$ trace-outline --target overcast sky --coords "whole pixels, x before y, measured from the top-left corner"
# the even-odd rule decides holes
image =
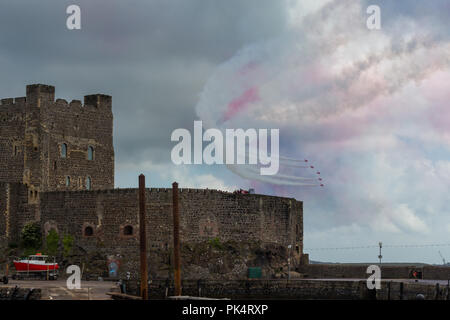
[[[57,97],[70,101],[96,92],[113,96],[116,187],[136,187],[138,173],[145,172],[152,187],[167,187],[176,179],[182,187],[216,188],[229,190],[253,187],[260,193],[288,196],[304,201],[305,248],[370,246],[382,241],[387,245],[450,243],[450,208],[447,201],[450,189],[450,66],[450,3],[445,0],[362,1],[332,0],[156,0],[146,1],[90,0],[82,1],[42,0],[38,1],[2,0],[0,6],[0,98],[24,96],[26,84],[39,83],[55,85]],[[259,128],[279,128],[282,156],[309,159],[321,173],[325,188],[294,187],[241,178],[223,166],[174,166],[170,159],[172,131],[178,127],[192,130],[194,119],[216,124],[225,107],[248,89],[257,90],[258,96],[234,116],[226,125]],[[440,263],[439,250],[450,260],[450,246],[421,248],[384,248],[385,261],[416,261]],[[346,250],[307,250],[312,260],[349,262],[376,261],[379,250],[374,248]],[[72,4],[80,5],[82,30],[66,29],[66,7]],[[366,9],[372,3],[381,7],[382,30],[368,30]],[[295,172],[300,176],[314,176],[315,172]]]

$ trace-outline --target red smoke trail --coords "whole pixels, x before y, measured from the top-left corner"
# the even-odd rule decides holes
[[[227,109],[223,117],[222,118],[222,122],[228,121],[230,119],[237,113],[244,109],[247,104],[258,101],[259,99],[258,89],[253,87],[248,89],[242,94],[242,95],[237,98],[233,99],[229,104]]]

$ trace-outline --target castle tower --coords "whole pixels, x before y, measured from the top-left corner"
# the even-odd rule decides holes
[[[11,99],[2,99],[0,106],[0,182],[17,182],[25,184],[29,190],[29,203],[38,202],[40,192],[63,190],[87,190],[110,189],[114,188],[114,164],[112,100],[110,96],[99,94],[84,96],[84,105],[78,99],[69,103],[62,99],[55,100],[55,87],[39,84],[27,85],[26,92],[26,97]]]

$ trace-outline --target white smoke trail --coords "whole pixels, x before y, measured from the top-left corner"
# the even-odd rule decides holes
[[[411,82],[420,81],[431,72],[450,65],[450,43],[432,42],[428,36],[420,32],[420,27],[394,39],[382,30],[373,33],[365,27],[365,12],[358,1],[341,0],[328,3],[320,10],[307,16],[297,24],[292,24],[291,29],[277,38],[245,47],[229,60],[220,65],[206,84],[196,107],[197,114],[207,125],[232,128],[298,127],[337,116],[349,111],[365,107],[379,97],[394,94]],[[260,176],[246,166],[229,166],[230,170],[239,175],[270,183],[292,185],[295,176]],[[280,166],[307,169],[301,163],[305,160],[297,159],[293,153],[290,157],[279,157]],[[292,152],[292,148],[287,147],[283,150]],[[299,180],[310,178],[302,175]],[[294,150],[301,151],[301,145]]]
[[[317,181],[317,178],[304,177],[300,177],[291,175],[287,175],[279,174],[278,172],[278,174],[271,176],[268,177],[273,177],[276,179],[285,179],[295,181]],[[242,165],[245,166],[245,169],[255,174],[259,174],[259,168],[260,167],[256,168],[251,165]]]
[[[316,187],[321,186],[318,184],[301,182],[299,181],[290,181],[283,178],[277,178],[277,176],[268,176],[260,175],[259,172],[255,172],[245,167],[245,165],[226,165],[230,170],[241,177],[246,179],[255,180],[272,184],[276,185],[295,186],[307,186]]]
[[[306,185],[311,186],[316,184],[306,184],[302,182],[305,181],[316,182],[317,186],[323,186],[322,183],[317,183],[317,181],[322,181],[322,179],[315,178],[311,177],[306,177],[294,175],[289,175],[277,173],[276,175],[269,176],[265,176],[264,181],[275,184],[283,184],[283,180],[287,185]],[[298,159],[286,157],[281,156],[271,155],[271,161],[278,161],[280,168],[293,168],[310,169],[314,169],[314,166],[310,165],[299,165],[296,163],[306,163],[309,161],[305,159]],[[246,165],[235,165],[240,167],[239,169],[231,170],[236,173],[237,173],[242,177],[244,171],[247,170],[252,179],[263,181],[257,176],[260,175],[260,166],[248,164]],[[242,157],[244,161],[248,159],[253,155],[257,159],[257,154],[251,152],[249,147],[250,143],[249,140],[246,144],[246,150],[245,157],[238,152],[238,157]]]

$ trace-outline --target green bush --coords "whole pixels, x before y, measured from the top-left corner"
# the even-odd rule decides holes
[[[30,252],[37,250],[41,247],[42,243],[42,237],[40,225],[36,222],[30,222],[23,227],[21,234],[22,246],[28,251],[32,251]]]
[[[57,232],[53,229],[51,229],[48,234],[46,238],[47,253],[50,255],[55,256],[57,255],[59,242],[59,236]]]
[[[223,250],[224,249],[224,245],[221,243],[219,238],[218,237],[211,239],[209,242],[210,246],[214,248],[219,250]]]
[[[71,252],[73,247],[74,242],[74,238],[73,236],[69,234],[65,234],[62,241],[63,245],[63,252],[64,256],[68,256]]]

